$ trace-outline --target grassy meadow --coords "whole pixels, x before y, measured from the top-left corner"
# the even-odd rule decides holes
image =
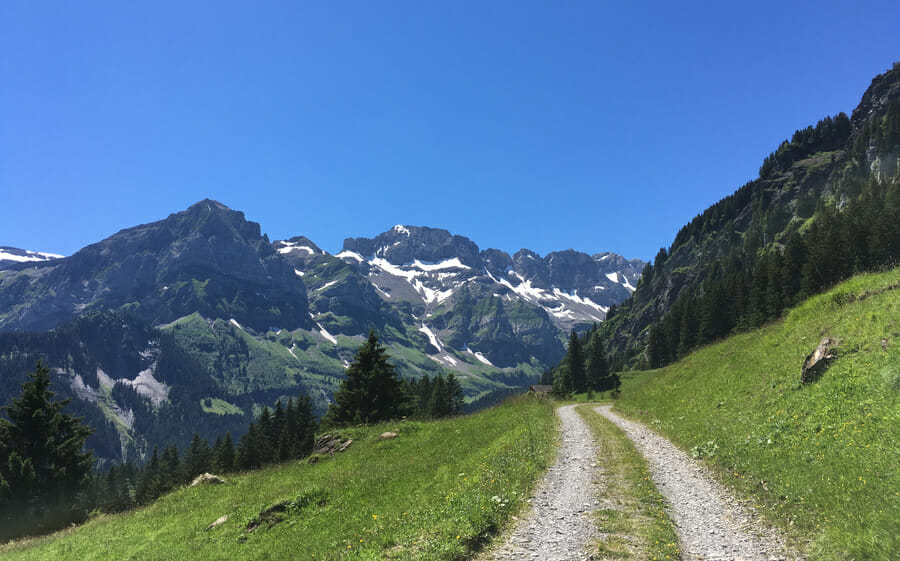
[[[719,476],[805,544],[812,558],[826,560],[900,560],[900,268],[883,273],[858,276],[800,305],[776,324],[702,348],[679,362],[657,371],[633,375],[616,407],[625,414],[638,419],[715,468]],[[818,381],[803,385],[799,383],[802,362],[825,335],[839,340],[836,360]]]
[[[0,556],[9,560],[186,560],[255,560],[278,559],[328,560],[356,559],[441,560],[467,559],[495,535],[509,518],[524,507],[537,476],[551,464],[556,449],[557,421],[551,401],[522,397],[475,415],[434,422],[397,422],[344,430],[341,434],[354,440],[347,451],[315,463],[296,462],[229,477],[226,485],[185,488],[166,495],[145,508],[121,515],[99,515],[81,526],[46,537],[23,540],[0,547]],[[386,431],[398,432],[398,438],[380,441],[377,436]],[[229,517],[225,523],[206,531],[207,526],[224,515]],[[281,513],[260,514],[271,506],[282,503]]]

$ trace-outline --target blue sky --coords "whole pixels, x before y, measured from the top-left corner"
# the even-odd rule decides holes
[[[398,223],[446,228],[481,245],[513,252],[524,246],[541,253],[570,248],[650,259],[692,217],[757,175],[760,162],[783,138],[827,115],[853,110],[871,79],[900,59],[900,2],[558,2],[502,1],[268,2],[31,2],[0,2],[0,245],[70,254],[125,227],[158,220],[208,196],[243,212],[274,240],[304,234],[328,251],[338,252],[345,237],[373,236]]]

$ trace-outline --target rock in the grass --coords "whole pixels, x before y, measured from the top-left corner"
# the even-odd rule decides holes
[[[398,435],[398,433],[388,431],[390,432],[385,432],[380,435],[379,438],[381,440],[386,440],[396,438]]]
[[[333,455],[338,452],[343,452],[349,447],[352,442],[352,439],[343,440],[341,436],[337,434],[325,434],[318,438],[314,446],[312,453],[314,455]]]
[[[824,372],[835,357],[833,350],[838,344],[838,340],[827,337],[824,337],[813,352],[807,356],[802,368],[801,375],[801,383],[810,383],[816,381]]]
[[[203,473],[195,478],[190,485],[191,487],[196,486],[202,484],[224,484],[226,481],[222,478],[218,476],[208,473]]]
[[[229,519],[229,515],[225,515],[212,522],[204,531],[208,531],[224,523]]]

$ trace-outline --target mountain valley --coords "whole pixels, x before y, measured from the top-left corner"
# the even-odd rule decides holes
[[[44,254],[5,249],[18,260],[3,261],[0,284],[0,401],[7,402],[38,358],[43,358],[57,376],[56,392],[76,399],[71,406],[97,430],[88,443],[106,461],[141,460],[155,444],[186,445],[194,432],[211,439],[227,430],[239,435],[262,406],[290,396],[309,395],[318,414],[323,414],[364,336],[374,328],[387,345],[400,375],[411,379],[455,371],[469,400],[490,400],[534,381],[565,354],[564,341],[570,329],[582,330],[602,321],[608,308],[626,299],[638,282],[644,263],[606,252],[592,256],[571,250],[541,256],[524,249],[512,256],[496,249],[481,250],[470,239],[431,227],[397,226],[373,238],[348,238],[338,255],[331,255],[303,236],[272,242],[242,213],[207,199],[161,221],[130,228],[64,258],[34,259]]]

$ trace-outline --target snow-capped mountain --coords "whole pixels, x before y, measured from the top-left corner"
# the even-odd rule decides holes
[[[399,225],[373,238],[349,238],[334,257],[303,236],[274,242],[277,251],[291,263],[308,288],[311,312],[322,329],[354,337],[373,324],[381,330],[389,326],[421,338],[424,352],[442,367],[465,371],[473,365],[515,370],[525,364],[555,364],[565,351],[562,342],[569,329],[582,328],[603,320],[608,308],[630,296],[645,263],[606,252],[593,256],[571,250],[551,253],[545,257],[524,249],[512,256],[497,249],[482,250],[468,238],[440,229]]]
[[[0,246],[0,269],[6,268],[20,263],[33,262],[42,262],[61,258],[64,256],[50,253],[39,252],[4,246]]]
[[[633,291],[645,263],[639,260],[627,260],[617,254],[603,253],[592,256],[572,250],[551,253],[544,257],[524,248],[512,256],[495,248],[481,251],[473,241],[441,229],[398,225],[373,239],[353,238],[345,240],[343,251],[336,256],[365,275],[387,302],[409,302],[428,317],[460,289],[467,286],[485,289],[507,301],[520,300],[544,310],[558,327],[568,330],[575,326],[603,321],[609,306],[623,301]]]
[[[143,457],[153,446],[174,442],[185,447],[196,430],[210,439],[225,429],[237,434],[246,428],[251,412],[280,398],[308,395],[321,415],[370,329],[377,330],[399,373],[409,379],[454,370],[468,398],[489,397],[532,382],[564,356],[567,330],[602,320],[607,307],[626,298],[644,264],[612,254],[588,255],[570,250],[541,256],[525,249],[512,256],[498,250],[481,250],[472,240],[439,229],[399,226],[372,239],[348,239],[336,257],[303,236],[271,243],[257,224],[217,201],[205,200],[159,221],[128,228],[63,258],[4,247],[0,271],[0,402],[7,402],[39,357],[52,369],[59,395],[74,398],[72,407],[97,430],[89,445],[102,457],[118,461]]]

